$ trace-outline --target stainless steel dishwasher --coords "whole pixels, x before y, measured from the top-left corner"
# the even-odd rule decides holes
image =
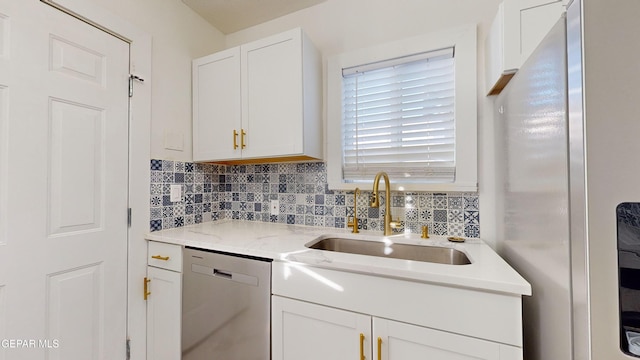
[[[269,360],[271,356],[270,337],[271,291],[271,259],[251,257],[186,247],[184,253],[182,311],[182,360]]]

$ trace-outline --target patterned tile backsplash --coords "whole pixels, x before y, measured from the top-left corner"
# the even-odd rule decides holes
[[[345,228],[348,220],[354,213],[354,191],[334,191],[328,189],[325,164],[320,162],[247,165],[217,165],[161,160],[151,160],[151,189],[150,194],[151,218],[150,231],[166,229],[225,218],[258,221]],[[430,234],[472,237],[480,237],[479,212],[479,199],[477,193],[391,192],[391,211],[394,219],[400,218],[402,225],[397,231],[420,232],[421,225],[428,225]],[[360,229],[382,231],[384,212],[385,193],[381,194],[381,208],[370,208],[368,204],[371,191],[367,189],[359,194],[356,206]],[[170,202],[170,185],[181,185],[183,192],[182,201]],[[279,200],[279,215],[270,215],[270,200]]]

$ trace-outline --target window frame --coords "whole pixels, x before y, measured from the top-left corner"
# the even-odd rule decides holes
[[[407,191],[474,192],[478,190],[477,177],[477,52],[476,25],[474,24],[400,40],[347,52],[330,57],[327,62],[327,117],[325,157],[327,164],[327,179],[330,190],[349,190],[362,183],[345,182],[342,175],[342,156],[343,150],[342,127],[342,69],[351,67],[449,47],[455,47],[455,94],[456,134],[456,174],[454,182],[444,183],[403,183],[401,179],[390,179],[392,190]]]

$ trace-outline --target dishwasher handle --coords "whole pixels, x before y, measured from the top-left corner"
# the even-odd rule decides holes
[[[231,272],[226,271],[213,268],[213,275],[217,277],[220,277],[225,279],[232,280],[233,278],[233,273]]]
[[[252,286],[258,286],[259,284],[258,277],[230,271],[219,269],[209,267],[197,264],[192,264],[191,268],[192,272],[201,274],[211,276],[222,279],[236,282]]]

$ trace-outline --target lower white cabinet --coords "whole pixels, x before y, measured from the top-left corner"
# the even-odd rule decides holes
[[[272,299],[272,348],[273,360],[290,360],[305,359],[309,360],[334,359],[373,359],[382,360],[435,359],[460,360],[477,359],[495,360],[518,359],[522,356],[519,349],[493,342],[372,316],[281,297],[274,295]]]
[[[498,360],[502,359],[501,354],[500,344],[487,341],[413,325],[385,319],[373,318],[374,359],[388,359],[392,360],[409,359],[441,359],[454,360],[475,359]]]
[[[181,268],[182,250],[181,246],[149,242],[149,258],[147,270],[147,278],[145,278],[145,296],[147,303],[147,360],[179,360],[181,356],[181,305],[182,277]]]
[[[365,359],[371,359],[371,320],[370,316],[276,296],[272,296],[272,360],[293,360],[360,359],[360,343],[363,342],[363,348]],[[365,337],[361,341],[360,333]]]

